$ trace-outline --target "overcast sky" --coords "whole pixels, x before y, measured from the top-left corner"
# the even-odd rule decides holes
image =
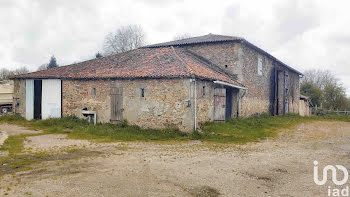
[[[35,70],[39,66],[48,62],[51,55],[55,55],[59,64],[64,65],[93,58],[96,52],[101,51],[103,40],[106,34],[124,25],[133,24],[141,25],[147,35],[148,44],[171,40],[176,34],[187,33],[194,35],[202,35],[210,33],[241,36],[268,52],[289,65],[301,71],[312,68],[330,69],[342,82],[347,89],[347,94],[350,95],[350,71],[349,67],[350,49],[350,2],[346,0],[342,1],[292,0],[267,0],[261,1],[245,0],[215,1],[193,0],[189,1],[179,0],[131,0],[127,1],[105,0],[0,0],[0,68],[7,68],[14,69],[25,65],[31,70]]]

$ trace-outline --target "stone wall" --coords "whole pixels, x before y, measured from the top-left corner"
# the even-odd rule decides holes
[[[200,128],[200,124],[204,122],[211,121],[213,121],[214,113],[214,87],[215,87],[213,82],[199,80],[198,79],[196,83],[197,87],[197,102],[196,100],[197,106],[197,118],[198,128]],[[191,102],[194,103],[194,100]]]
[[[274,93],[273,80],[273,63],[271,59],[244,45],[239,44],[238,66],[240,66],[241,73],[241,82],[245,85],[248,90],[246,96],[242,98],[241,107],[241,115],[245,117],[258,114],[271,112],[273,100],[272,99]],[[260,58],[261,64],[261,69],[259,74],[258,70],[258,62]]]
[[[131,124],[135,124],[145,128],[167,128],[171,127],[178,128],[183,131],[192,132],[194,127],[194,82],[189,79],[152,79],[148,80],[62,80],[62,116],[74,115],[80,118],[85,118],[82,114],[83,107],[97,112],[97,121],[105,123],[110,122],[111,112],[111,105],[110,88],[112,84],[123,88],[123,118],[127,120]],[[197,98],[197,117],[198,129],[200,126],[200,122],[213,121],[213,105],[214,85],[211,81],[196,80]],[[14,80],[14,104],[16,112],[25,118],[25,80]],[[141,97],[141,88],[144,88],[145,97]],[[16,105],[18,99],[19,105]]]
[[[288,113],[298,113],[299,111],[299,107],[300,101],[299,103],[300,97],[300,79],[299,75],[293,72],[289,72],[290,81],[290,85],[289,89],[290,89],[289,95],[288,95],[290,99],[289,100],[289,109],[290,109]]]
[[[150,80],[64,80],[62,88],[63,92],[62,98],[63,100],[63,116],[74,115],[83,118],[81,111],[85,106],[89,110],[97,111],[97,118],[99,122],[109,122],[111,113],[110,88],[111,84],[123,87],[123,118],[127,120],[131,124],[135,124],[145,128],[160,128],[175,127],[185,131],[192,131],[193,127],[193,107],[187,106],[186,101],[192,102],[191,91],[191,83],[189,79],[152,79]],[[94,87],[96,91],[96,96],[91,94]],[[141,88],[144,89],[144,97],[141,97]],[[201,105],[205,103],[201,101],[197,104]]]
[[[277,66],[278,74],[278,91],[277,95],[278,101],[278,114],[281,115],[288,113],[299,113],[299,107],[300,89],[299,82],[300,78],[298,74],[291,72],[286,68],[282,66]],[[288,91],[285,90],[288,89]]]
[[[14,113],[15,113],[22,116],[23,117],[25,117],[25,113],[26,105],[25,107],[26,99],[26,85],[25,80],[17,79],[15,79],[14,81],[14,85],[13,104],[13,109]]]
[[[95,111],[97,112],[97,118],[98,122],[109,122],[110,116],[110,82],[106,80],[105,81],[101,80],[62,80],[62,116],[74,115],[80,118],[84,118],[82,114],[82,108],[88,108],[88,110]],[[96,97],[92,93],[94,87],[96,90]]]
[[[196,45],[187,47],[187,49],[204,57],[215,63],[217,65],[231,73],[237,75],[239,81],[245,85],[248,89],[248,91],[240,102],[239,114],[242,116],[248,116],[265,112],[269,112],[271,108],[271,96],[272,92],[271,87],[271,81],[273,69],[272,61],[268,58],[258,53],[258,52],[239,43],[228,42],[226,43],[217,43]],[[262,58],[262,75],[258,75],[258,59]]]
[[[239,81],[249,89],[241,100],[239,104],[240,107],[239,112],[240,115],[245,117],[257,114],[266,113],[272,113],[274,109],[274,97],[275,93],[274,80],[274,68],[276,63],[269,57],[260,53],[258,51],[240,43],[230,42],[223,43],[213,43],[188,46],[186,48],[191,51],[208,59],[228,72],[237,75]],[[291,81],[290,103],[291,108],[290,108],[289,112],[298,113],[298,108],[299,102],[295,102],[296,97],[299,93],[299,78],[297,74],[293,72],[289,72]],[[258,71],[258,64],[259,58],[261,61],[261,75]],[[276,65],[281,69],[289,71],[286,67]],[[240,95],[244,94],[242,90]]]

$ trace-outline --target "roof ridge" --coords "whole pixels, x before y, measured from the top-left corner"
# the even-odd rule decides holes
[[[183,61],[183,60],[176,52],[174,47],[172,45],[171,48],[175,56],[179,61],[180,59],[180,61],[185,68],[190,74],[191,76],[193,73],[192,69]]]
[[[232,36],[223,35],[215,34],[205,34],[207,35],[197,36],[176,40],[160,43],[152,44],[141,47],[139,48],[153,48],[164,47],[173,46],[184,45],[195,44],[206,43],[215,42],[234,41],[238,41],[243,39],[242,37]]]

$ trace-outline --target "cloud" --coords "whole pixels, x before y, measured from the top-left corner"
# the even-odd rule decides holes
[[[105,35],[123,25],[137,24],[143,27],[147,35],[148,43],[155,43],[171,40],[176,34],[188,32],[192,35],[201,35],[209,33],[225,34],[244,37],[251,42],[262,48],[291,66],[302,71],[311,68],[329,69],[339,77],[347,88],[348,95],[350,95],[350,69],[348,69],[348,54],[350,54],[350,28],[348,24],[350,17],[348,10],[350,3],[345,0],[335,2],[312,0],[307,1],[297,0],[288,0],[284,1],[274,0],[259,1],[255,0],[212,1],[196,0],[189,1],[179,0],[140,0],[124,1],[106,0],[102,1],[86,0],[76,0],[72,1],[64,0],[1,0],[0,5],[0,67],[15,68],[25,65],[34,70],[43,63],[47,63],[51,55],[55,55],[60,65],[67,64],[93,58],[96,52],[101,50]]]

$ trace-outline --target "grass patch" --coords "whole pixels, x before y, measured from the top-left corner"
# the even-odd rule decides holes
[[[281,128],[287,128],[302,122],[310,120],[296,115],[276,116],[262,115],[258,117],[245,118],[231,119],[223,123],[219,123],[209,122],[203,124],[203,133],[202,138],[208,141],[223,142],[233,142],[239,144],[243,144],[249,142],[256,142],[263,139],[276,136]]]
[[[23,154],[24,144],[25,137],[30,135],[19,135],[17,136],[9,136],[2,146],[0,147],[0,151],[7,151],[8,155],[4,157],[0,157],[0,175],[4,174],[18,171],[23,170],[27,170],[31,168],[29,166],[36,160],[31,159],[30,156]]]
[[[0,157],[0,177],[5,174],[14,173],[14,172],[30,170],[32,164],[44,161],[61,161],[75,159],[83,157],[92,156],[97,156],[103,154],[102,152],[94,151],[89,151],[87,150],[74,148],[61,150],[65,153],[60,153],[42,152],[28,153],[23,151],[24,149],[23,142],[24,144],[25,137],[30,136],[37,135],[39,134],[29,134],[27,135],[10,136],[5,142],[1,148],[0,146],[0,151],[7,151],[9,152],[8,156]]]
[[[122,122],[118,124],[108,124],[110,123],[101,124],[101,123],[94,125],[83,120],[79,119],[75,117],[66,117],[59,119],[50,119],[46,120],[34,121],[30,126],[30,128],[35,129],[39,129],[45,131],[49,133],[61,133],[68,134],[68,137],[74,139],[82,139],[91,140],[99,142],[124,141],[153,141],[176,140],[180,140],[189,139],[190,135],[179,131],[175,129],[165,129],[161,130],[157,129],[141,129],[140,127],[132,125],[128,125],[126,121]]]
[[[255,117],[245,118],[231,119],[223,123],[208,122],[203,124],[203,134],[200,136],[202,140],[217,142],[231,142],[239,144],[243,144],[249,142],[257,142],[263,139],[270,137],[275,137],[281,129],[285,128],[289,128],[300,123],[312,121],[341,121],[350,122],[350,116],[333,114],[331,115],[320,116],[302,117],[298,115],[294,114],[288,114],[284,116],[272,116],[265,114]]]
[[[283,116],[272,116],[265,114],[256,117],[232,119],[222,123],[212,122],[207,122],[202,125],[202,132],[197,131],[190,134],[184,133],[175,129],[143,129],[134,125],[130,125],[125,121],[118,124],[111,124],[107,123],[94,125],[78,118],[73,116],[59,119],[51,119],[35,121],[27,121],[21,117],[8,115],[6,116],[0,116],[0,123],[9,123],[22,125],[34,130],[42,130],[48,133],[67,134],[69,138],[76,139],[84,139],[99,142],[126,141],[170,141],[197,140],[217,142],[228,142],[242,144],[249,142],[256,142],[263,139],[276,136],[281,129],[290,127],[303,122],[312,121],[343,121],[350,122],[350,116],[333,114],[321,116],[303,117],[294,114],[290,114]],[[23,142],[23,135],[7,139],[13,144]],[[12,152],[16,150],[15,148]]]

